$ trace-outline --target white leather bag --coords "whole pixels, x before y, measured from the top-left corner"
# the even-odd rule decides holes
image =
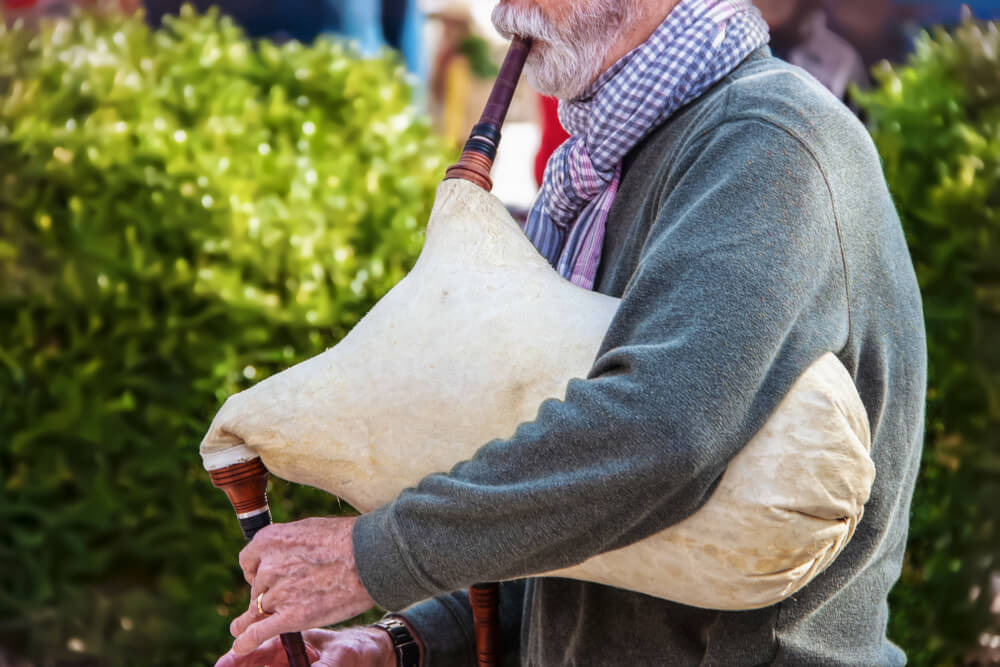
[[[586,377],[619,301],[569,284],[540,256],[496,198],[466,181],[450,180],[440,186],[422,254],[412,272],[388,293],[337,346],[231,397],[219,411],[200,447],[208,470],[259,456],[274,475],[323,489],[367,512],[385,503],[429,473],[446,471],[490,440],[512,436],[517,425],[534,418],[543,399],[564,397],[569,379]],[[762,430],[735,456],[710,500],[690,518],[640,542],[552,574],[611,585],[699,607],[735,610],[768,606],[792,594],[818,574],[842,551],[861,519],[874,477],[867,416],[849,374],[832,353],[819,358],[800,378]]]

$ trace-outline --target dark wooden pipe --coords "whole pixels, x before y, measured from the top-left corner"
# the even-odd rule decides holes
[[[474,127],[458,163],[449,168],[446,174],[446,179],[463,179],[474,183],[487,191],[492,191],[493,184],[490,174],[501,136],[501,130],[532,44],[532,39],[519,37],[513,40],[501,68],[483,113],[479,121]]]
[[[515,38],[511,44],[480,120],[474,127],[458,163],[447,170],[446,179],[462,179],[472,182],[488,192],[492,190],[493,184],[490,174],[501,136],[501,130],[533,41],[528,38]],[[500,644],[499,613],[499,583],[482,583],[470,586],[469,595],[473,616],[478,667],[498,667],[502,662],[502,648]]]
[[[235,510],[242,532],[248,543],[258,531],[272,522],[266,494],[266,488],[269,472],[259,457],[248,461],[209,471],[213,484],[225,492]],[[301,632],[280,634],[280,639],[291,667],[308,667],[310,666]]]
[[[483,583],[470,586],[468,593],[473,613],[474,633],[476,648],[477,667],[499,667],[502,663],[502,646],[499,639],[500,635],[499,600],[500,591],[498,583]]]

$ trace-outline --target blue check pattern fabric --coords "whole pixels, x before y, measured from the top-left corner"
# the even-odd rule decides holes
[[[637,144],[681,107],[693,100],[736,68],[746,57],[769,41],[768,26],[750,0],[682,0],[650,37],[602,74],[579,99],[560,102],[559,119],[571,136],[549,159],[539,194],[524,229],[536,247],[562,275],[580,287],[592,290],[600,261],[606,222],[620,184],[622,159]]]

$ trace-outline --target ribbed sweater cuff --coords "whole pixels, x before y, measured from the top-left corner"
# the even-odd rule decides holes
[[[389,610],[399,610],[418,601],[431,597],[439,593],[408,556],[394,517],[392,503],[359,517],[353,529],[353,543],[356,565],[362,582],[369,595],[382,607]]]

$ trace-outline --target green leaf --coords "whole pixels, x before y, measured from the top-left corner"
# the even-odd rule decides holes
[[[196,447],[223,398],[336,343],[368,308],[411,268],[422,243],[422,230],[445,165],[455,157],[412,106],[412,96],[398,58],[360,59],[344,44],[323,39],[311,45],[252,42],[215,10],[202,15],[188,7],[153,31],[140,16],[80,12],[71,19],[0,29],[0,465],[4,490],[0,498],[0,645],[38,665],[65,663],[67,641],[78,637],[95,664],[164,666],[208,664],[228,647],[227,618],[241,611],[225,594],[247,595],[235,560],[243,540],[226,498],[207,481]],[[312,489],[294,487],[274,495],[288,518],[337,512],[340,502]]]

